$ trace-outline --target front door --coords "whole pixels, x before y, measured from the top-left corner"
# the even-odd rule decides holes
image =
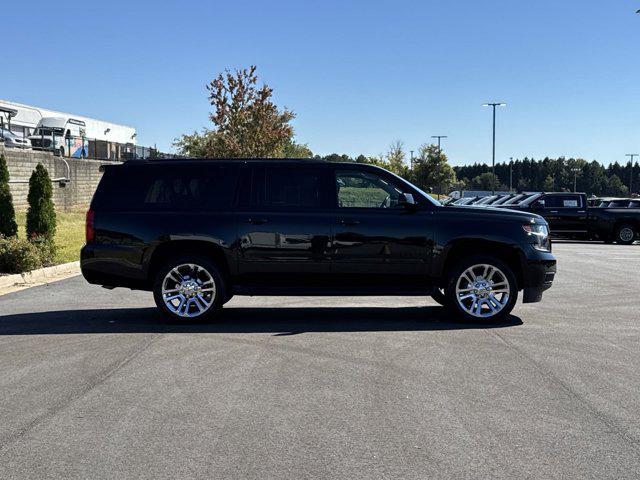
[[[548,222],[552,233],[558,233],[567,234],[576,233],[581,234],[587,232],[587,219],[586,206],[582,204],[584,198],[580,195],[572,194],[564,194],[560,195],[546,195],[537,201],[541,210],[535,212],[541,214]]]
[[[330,171],[327,167],[278,164],[273,166],[255,165],[248,164],[243,173],[236,212],[238,228],[238,267],[241,283],[275,286],[308,282],[329,273],[330,269],[329,244],[333,217],[329,200]]]
[[[397,285],[409,282],[425,282],[431,259],[433,244],[429,210],[423,205],[411,210],[399,205],[400,194],[409,193],[408,187],[394,177],[381,171],[353,169],[338,166],[335,170],[335,205],[333,255],[333,273],[336,279],[366,283],[388,282],[392,281]]]

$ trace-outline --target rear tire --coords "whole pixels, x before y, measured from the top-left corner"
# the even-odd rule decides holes
[[[493,322],[502,320],[511,312],[515,305],[518,294],[518,290],[516,278],[511,268],[496,257],[484,255],[477,255],[463,259],[450,270],[445,291],[447,305],[450,310],[465,321],[482,322]]]
[[[208,258],[203,256],[187,255],[172,258],[165,262],[156,273],[153,290],[154,299],[158,308],[167,319],[180,322],[207,321],[212,319],[219,311],[228,298],[227,289],[224,279],[216,265]]]
[[[616,230],[615,237],[616,243],[624,245],[631,245],[635,240],[637,236],[637,233],[633,225],[627,224],[623,224],[618,226]]]
[[[446,307],[447,305],[447,299],[445,294],[445,290],[441,288],[434,288],[431,294],[431,298],[437,303],[442,306]]]

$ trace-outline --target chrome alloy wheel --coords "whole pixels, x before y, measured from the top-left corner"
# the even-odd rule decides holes
[[[619,237],[621,241],[626,242],[631,242],[634,238],[634,232],[632,228],[628,227],[623,227],[619,232]]]
[[[495,316],[508,304],[510,291],[509,283],[504,273],[495,266],[487,264],[477,264],[466,269],[457,280],[455,290],[457,303],[466,313],[479,318],[489,318]]]
[[[200,316],[210,308],[216,297],[216,286],[212,276],[205,268],[194,264],[182,264],[171,269],[166,275],[162,283],[162,298],[165,305],[169,310],[180,317],[193,318]]]

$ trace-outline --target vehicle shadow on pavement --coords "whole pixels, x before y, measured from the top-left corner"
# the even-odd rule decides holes
[[[466,322],[456,319],[441,306],[395,308],[375,307],[370,308],[354,307],[246,308],[225,308],[209,323],[180,323],[164,320],[156,308],[72,310],[16,314],[0,316],[0,335],[63,334],[83,333],[87,334],[108,333],[272,333],[279,336],[300,334],[307,332],[359,332],[382,331],[429,331],[498,328],[512,327],[522,325],[521,318],[511,315],[500,322]]]

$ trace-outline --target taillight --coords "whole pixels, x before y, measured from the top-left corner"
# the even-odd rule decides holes
[[[93,242],[95,238],[95,229],[94,227],[95,213],[92,209],[88,209],[86,216],[85,231],[86,243],[88,244]]]

